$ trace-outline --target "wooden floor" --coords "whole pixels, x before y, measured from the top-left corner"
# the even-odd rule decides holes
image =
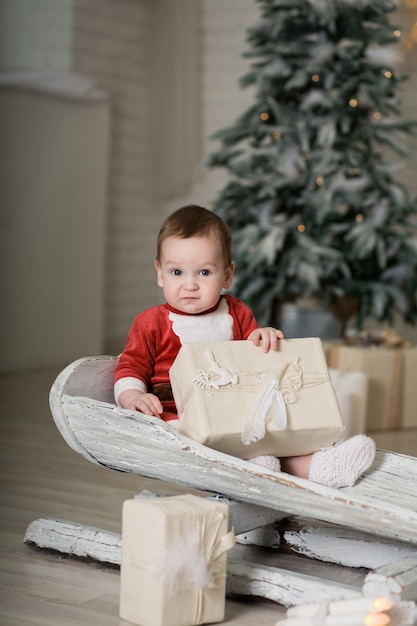
[[[10,375],[3,375],[0,379],[1,433],[0,444],[1,471],[0,626],[21,626],[26,625],[53,626],[121,626],[128,623],[118,618],[119,570],[73,560],[36,550],[24,544],[23,539],[28,523],[40,517],[55,517],[120,532],[122,502],[143,489],[166,493],[183,493],[184,489],[95,466],[71,450],[58,433],[49,411],[48,396],[50,386],[61,368]],[[225,624],[245,626],[272,626],[285,616],[285,609],[272,603],[260,601],[227,600]],[[373,434],[378,447],[417,456],[417,430]]]

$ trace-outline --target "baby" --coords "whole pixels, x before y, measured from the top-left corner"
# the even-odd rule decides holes
[[[283,333],[273,327],[259,327],[251,310],[239,299],[223,292],[231,287],[235,267],[231,250],[231,233],[225,222],[211,211],[194,204],[178,209],[166,219],[159,232],[155,264],[158,285],[162,288],[166,302],[148,309],[137,315],[129,332],[124,350],[116,366],[114,391],[117,404],[121,407],[140,411],[178,425],[178,419],[170,385],[169,370],[182,344],[188,342],[248,340],[265,352],[276,350]],[[365,435],[357,435],[333,446],[307,455],[278,458],[264,454],[249,461],[276,471],[283,471],[315,482],[334,487],[351,486],[371,465],[375,455],[375,442]]]

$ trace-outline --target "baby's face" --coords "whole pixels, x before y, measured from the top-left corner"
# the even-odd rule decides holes
[[[187,239],[174,237],[169,237],[162,242],[160,262],[155,261],[158,279],[158,284],[163,290],[167,303],[174,308],[182,312],[192,314],[202,313],[216,305],[222,290],[231,287],[234,265],[225,268],[221,245],[215,237],[192,237]]]

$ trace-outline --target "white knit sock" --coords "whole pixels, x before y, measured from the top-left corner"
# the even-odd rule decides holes
[[[349,486],[353,486],[357,480],[370,466],[374,460],[376,448],[373,440],[365,435],[359,434],[326,449],[320,450],[313,454],[309,474],[309,480],[318,483],[336,488]]]
[[[273,471],[280,472],[281,466],[279,459],[277,457],[270,455],[259,455],[259,456],[249,459],[250,462],[264,467],[269,469]]]

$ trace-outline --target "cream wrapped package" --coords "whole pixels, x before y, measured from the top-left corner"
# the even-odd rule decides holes
[[[235,538],[233,532],[228,532],[228,508],[226,504],[187,494],[189,495],[128,500],[123,504],[121,577],[120,592],[120,617],[140,626],[189,626],[220,621],[224,620],[227,550],[234,546]]]
[[[332,444],[340,439],[344,426],[336,395],[331,381],[321,340],[317,338],[281,340],[277,351],[262,352],[261,348],[247,341],[187,343],[182,346],[170,370],[170,378],[174,399],[177,407],[181,433],[207,446],[246,460],[261,454],[272,454],[276,456],[290,456],[306,454]]]

